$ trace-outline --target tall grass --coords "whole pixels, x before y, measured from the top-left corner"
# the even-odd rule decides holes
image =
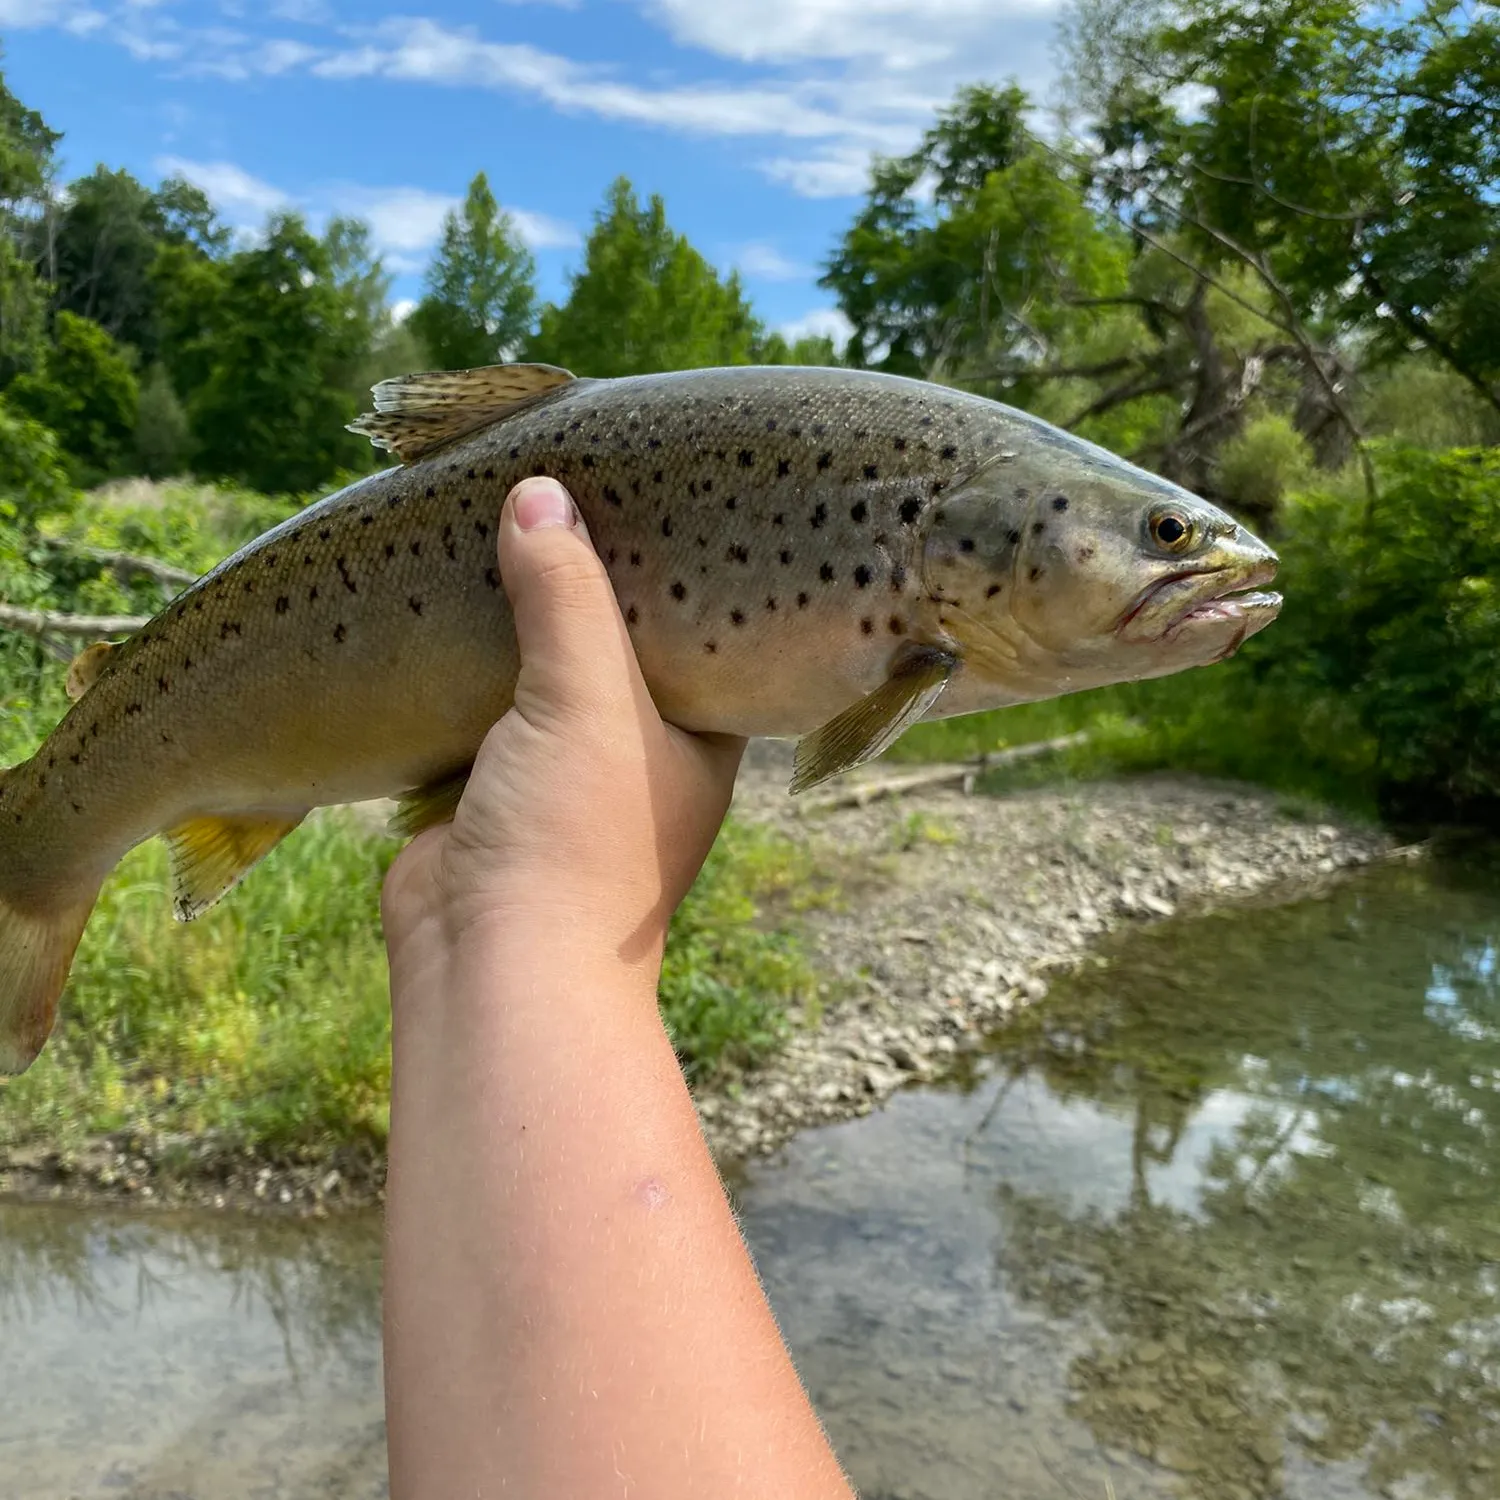
[[[383,1140],[388,1126],[390,1068],[388,976],[379,918],[379,884],[398,846],[343,811],[314,816],[217,907],[186,927],[171,918],[166,854],[156,842],[134,851],[106,886],[78,953],[55,1038],[29,1072],[0,1087],[0,1146],[38,1139],[62,1145],[110,1130],[214,1135],[224,1145],[271,1156]],[[794,930],[789,890],[819,887],[809,857],[782,837],[730,824],[672,926],[661,991],[663,1011],[686,1069],[695,1077],[754,1061],[778,1045],[787,1029],[787,1007],[811,1000],[816,982]]]

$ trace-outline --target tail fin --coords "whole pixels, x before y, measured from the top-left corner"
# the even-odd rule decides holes
[[[24,1072],[39,1054],[53,1028],[59,998],[93,904],[92,896],[84,905],[61,911],[33,912],[19,908],[0,894],[0,1075]]]

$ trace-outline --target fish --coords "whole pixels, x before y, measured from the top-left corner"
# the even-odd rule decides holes
[[[595,380],[542,364],[400,376],[374,387],[374,410],[351,425],[398,461],[294,514],[191,584],[128,640],[88,647],[69,670],[72,707],[30,760],[0,772],[0,1072],[23,1072],[50,1036],[73,956],[103,881],[130,848],[159,833],[169,848],[175,916],[186,921],[209,909],[317,806],[395,797],[395,830],[408,835],[451,817],[481,739],[511,705],[520,659],[495,555],[502,499],[524,476],[549,475],[568,487],[608,572],[648,687],[663,718],[685,730],[797,739],[793,793],[880,755],[910,725],[1219,662],[1276,616],[1275,553],[1230,516],[1201,498],[1035,417],[953,387],[880,373],[837,368],[739,367]]]

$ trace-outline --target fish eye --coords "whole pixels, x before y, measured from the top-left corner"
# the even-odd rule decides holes
[[[1156,544],[1166,551],[1176,553],[1187,551],[1197,539],[1198,528],[1191,518],[1177,511],[1163,510],[1152,515],[1149,523],[1151,535]]]

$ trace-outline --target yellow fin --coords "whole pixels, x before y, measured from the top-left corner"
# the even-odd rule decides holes
[[[81,697],[98,677],[111,653],[117,649],[117,642],[101,641],[87,647],[74,658],[69,666],[65,683],[65,690],[70,700],[75,701]]]
[[[70,965],[94,902],[92,892],[73,904],[56,911],[40,911],[15,905],[0,895],[0,1076],[24,1072],[39,1054],[53,1028],[59,998],[67,979]]]
[[[305,812],[294,816],[248,815],[209,816],[192,819],[162,833],[169,849],[174,886],[174,915],[181,921],[191,920],[215,904],[263,857],[302,822]]]
[[[790,790],[794,795],[878,756],[933,706],[959,662],[953,654],[933,647],[915,646],[900,655],[885,683],[798,743]]]
[[[575,379],[571,372],[545,364],[508,364],[467,370],[423,372],[384,380],[372,387],[376,408],[349,425],[349,430],[369,437],[375,445],[394,452],[403,463],[412,463],[450,442],[536,402],[540,398]]]
[[[413,837],[429,828],[452,820],[470,775],[472,767],[465,767],[462,771],[404,794],[398,799],[398,809],[389,822],[389,831],[396,836]]]

